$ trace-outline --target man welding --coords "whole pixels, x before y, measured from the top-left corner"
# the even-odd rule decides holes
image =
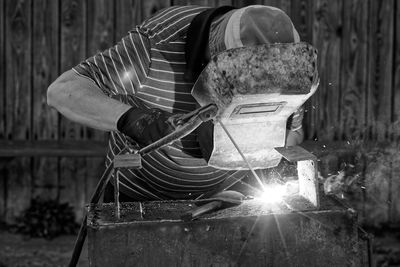
[[[142,147],[152,143],[166,135],[173,130],[167,119],[176,114],[187,113],[194,110],[198,105],[191,94],[191,90],[196,79],[209,60],[214,56],[227,49],[264,44],[299,42],[299,36],[290,19],[282,10],[267,6],[255,5],[237,9],[228,6],[213,8],[201,6],[174,6],[162,10],[133,29],[116,45],[83,61],[78,65],[62,74],[48,89],[48,104],[56,109],[70,120],[98,129],[110,132],[109,145],[106,162],[107,167],[112,164],[114,156],[121,152],[130,141]],[[219,188],[226,179],[240,180],[247,175],[248,171],[221,170],[208,166],[207,161],[212,149],[212,124],[204,123],[196,131],[173,143],[143,156],[141,169],[121,169],[117,173],[120,183],[120,201],[131,201],[179,199],[194,199]],[[287,128],[286,145],[299,144],[303,139],[302,121],[304,109],[300,108],[291,118]],[[105,201],[112,201],[112,197],[106,188]]]

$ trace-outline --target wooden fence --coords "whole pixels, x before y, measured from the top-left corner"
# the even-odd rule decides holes
[[[314,45],[319,50],[319,70],[321,80],[319,90],[308,103],[305,124],[307,138],[314,140],[362,140],[397,141],[400,135],[400,3],[395,0],[291,0],[221,1],[105,0],[0,0],[0,140],[24,140],[28,141],[49,140],[90,140],[105,141],[106,134],[71,122],[60,116],[56,111],[49,108],[46,103],[46,91],[48,86],[59,74],[75,65],[87,57],[112,45],[134,26],[161,8],[177,4],[196,4],[216,6],[231,5],[239,7],[251,4],[266,4],[281,8],[291,17],[302,39]],[[79,217],[102,170],[103,157],[20,157],[9,160],[0,167],[0,213],[8,222],[27,207],[31,199],[38,196],[71,202]]]

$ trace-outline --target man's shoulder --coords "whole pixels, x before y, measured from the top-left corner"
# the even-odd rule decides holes
[[[181,19],[183,17],[189,16],[194,13],[198,13],[199,10],[205,10],[210,8],[212,8],[208,6],[194,5],[175,5],[167,7],[161,9],[156,12],[150,17],[142,22],[141,26],[144,27],[148,27],[155,26],[155,24],[160,23],[168,22],[169,20],[174,21]]]

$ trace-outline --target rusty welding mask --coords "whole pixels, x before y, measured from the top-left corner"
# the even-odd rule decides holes
[[[247,166],[231,139],[231,137],[254,169],[263,169],[276,166],[281,161],[281,155],[273,149],[284,146],[286,137],[286,123],[289,116],[295,111],[316,91],[318,84],[318,77],[316,64],[317,58],[316,50],[309,44],[301,42],[299,43],[269,44],[229,49],[213,57],[198,78],[192,90],[192,94],[201,106],[215,104],[219,109],[212,125],[203,124],[198,130],[199,141],[209,166],[221,169],[247,169]],[[210,138],[205,140],[201,138]]]

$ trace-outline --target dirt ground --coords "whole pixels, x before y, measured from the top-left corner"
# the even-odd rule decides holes
[[[50,267],[67,266],[71,255],[75,240],[75,236],[64,236],[58,237],[52,240],[48,240],[37,238],[27,239],[26,237],[0,230],[0,267]],[[376,263],[376,267],[400,267],[400,233],[391,231],[374,236],[374,258]],[[83,267],[89,266],[86,242],[85,243],[78,266]]]
[[[10,233],[3,230],[0,233],[0,267],[56,267],[67,266],[70,259],[72,250],[75,242],[75,236],[62,236],[49,240],[41,238],[34,238],[28,239],[22,235]],[[86,243],[85,243],[78,266],[83,267],[89,266],[88,256]]]

